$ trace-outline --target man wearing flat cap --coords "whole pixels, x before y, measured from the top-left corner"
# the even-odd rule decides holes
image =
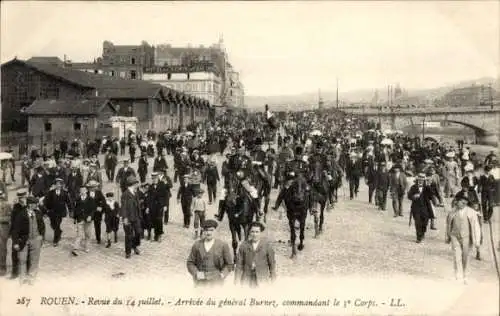
[[[22,284],[31,284],[36,276],[38,270],[41,247],[42,247],[42,237],[45,232],[45,226],[42,214],[37,207],[38,199],[30,196],[26,200],[26,205],[19,206],[15,214],[12,218],[12,225],[11,232],[13,248],[16,251],[19,264],[19,276]]]
[[[217,227],[217,221],[209,219],[203,222],[203,238],[195,242],[187,259],[187,268],[193,279],[196,286],[219,286],[223,284],[224,280],[230,272],[233,264],[231,253],[227,243],[219,239],[213,238]]]
[[[57,178],[55,182],[55,188],[49,192],[44,200],[44,207],[47,209],[51,227],[54,231],[54,235],[53,244],[55,248],[57,246],[61,238],[62,231],[60,226],[63,218],[67,216],[68,208],[69,210],[72,206],[69,195],[63,188],[63,179]]]
[[[125,254],[126,258],[130,258],[132,248],[136,255],[141,254],[137,247],[140,245],[141,233],[141,226],[140,222],[141,218],[139,200],[137,190],[138,181],[134,175],[130,175],[125,181],[124,184],[126,188],[121,197],[121,216],[123,220],[123,224],[125,235]]]
[[[236,260],[235,277],[235,283],[252,287],[257,287],[264,284],[272,282],[276,279],[276,266],[275,253],[273,247],[268,241],[261,238],[261,235],[265,228],[263,224],[259,222],[253,222],[250,226],[249,239],[240,244]]]
[[[477,214],[475,210],[467,206],[469,200],[465,192],[461,191],[456,195],[453,210],[447,215],[446,226],[446,243],[451,243],[454,254],[454,266],[455,276],[457,280],[462,279],[464,283],[467,283],[468,261],[471,247],[478,249],[480,245],[481,233],[480,226]]]

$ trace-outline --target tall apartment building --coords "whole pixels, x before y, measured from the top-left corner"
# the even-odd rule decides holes
[[[103,46],[102,57],[97,58],[94,62],[70,62],[66,61],[66,67],[83,71],[90,72],[128,79],[143,79],[144,68],[154,66],[154,60],[155,48],[144,41],[139,45],[116,45],[109,41],[104,41]]]

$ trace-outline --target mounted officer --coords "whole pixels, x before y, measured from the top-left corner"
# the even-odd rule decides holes
[[[294,182],[296,181],[298,186],[297,189],[297,200],[302,201],[305,199],[305,193],[309,190],[309,186],[307,182],[309,172],[309,168],[308,164],[304,159],[303,153],[303,149],[300,145],[295,148],[295,153],[294,159],[288,162],[285,167],[285,174],[286,178],[290,179],[290,175],[294,175]]]
[[[275,188],[279,187],[278,186],[278,183],[283,183],[286,174],[285,173],[285,169],[286,165],[289,161],[293,160],[294,153],[289,144],[290,140],[290,139],[287,135],[283,140],[283,146],[280,151],[278,155],[277,168],[276,173],[276,177],[278,181],[275,182]]]
[[[255,141],[254,148],[251,154],[252,164],[258,175],[265,184],[266,186],[270,187],[271,183],[270,178],[268,174],[265,169],[267,158],[267,154],[262,148],[263,143],[261,138],[257,138]]]

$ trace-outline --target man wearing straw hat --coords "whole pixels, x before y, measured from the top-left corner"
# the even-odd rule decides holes
[[[125,254],[126,258],[130,258],[132,248],[135,254],[139,255],[140,253],[138,246],[140,245],[141,231],[140,219],[141,219],[139,202],[137,194],[137,185],[139,182],[134,175],[130,175],[124,182],[126,188],[121,197],[121,216],[123,220],[123,224],[125,233]]]
[[[471,247],[479,248],[481,235],[478,217],[475,210],[467,206],[469,202],[468,196],[461,191],[456,196],[453,210],[448,214],[446,224],[446,243],[451,243],[454,254],[454,266],[455,276],[457,280],[462,278],[464,283],[467,283],[468,261]]]
[[[103,211],[106,203],[105,198],[99,188],[99,182],[92,180],[87,184],[88,194],[86,203],[86,207],[90,209],[93,215],[92,218],[94,224],[94,228],[96,240],[98,244],[101,244],[101,231],[103,215]]]

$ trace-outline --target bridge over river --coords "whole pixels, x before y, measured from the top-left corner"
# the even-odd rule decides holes
[[[481,106],[476,107],[447,107],[403,108],[382,108],[384,109],[362,108],[343,108],[344,113],[350,113],[377,121],[381,124],[382,129],[390,129],[399,130],[409,126],[421,126],[427,122],[443,122],[459,124],[470,128],[474,130],[478,143],[481,144],[497,146],[498,145],[500,130],[500,106],[491,107]]]

